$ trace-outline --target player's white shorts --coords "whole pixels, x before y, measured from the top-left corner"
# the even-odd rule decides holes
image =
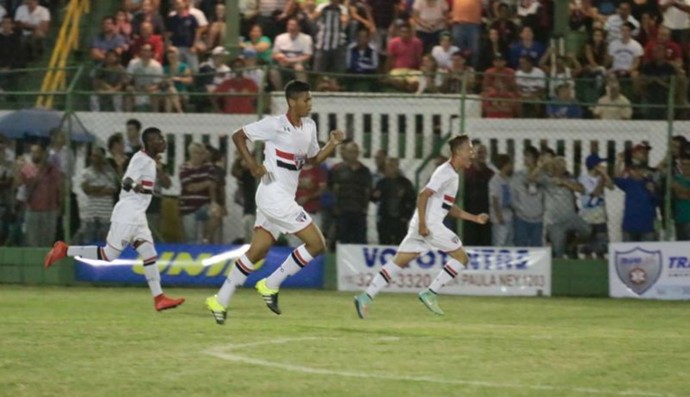
[[[311,216],[299,205],[292,199],[283,199],[276,197],[272,200],[262,200],[263,202],[257,204],[255,228],[262,228],[269,232],[276,241],[281,234],[286,233],[296,233],[308,227],[312,222]]]
[[[106,240],[109,246],[114,249],[121,252],[129,245],[137,240],[141,240],[149,242],[153,245],[153,237],[148,225],[136,225],[111,222],[110,228]]]
[[[407,234],[401,243],[397,251],[405,253],[423,253],[429,251],[436,250],[444,252],[451,252],[463,247],[462,243],[458,236],[444,225],[433,225],[428,226],[430,234],[425,237],[419,235],[417,226],[410,227]]]

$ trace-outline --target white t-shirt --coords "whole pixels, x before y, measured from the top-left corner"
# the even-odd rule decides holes
[[[199,27],[204,27],[208,25],[208,21],[203,11],[193,7],[192,6],[189,10],[189,14],[193,16],[196,20]],[[169,16],[173,16],[177,15],[177,11],[173,11],[169,13]]]
[[[275,200],[281,199],[294,200],[299,178],[300,170],[308,159],[316,156],[320,150],[317,137],[317,131],[315,122],[308,118],[301,118],[302,125],[298,128],[292,125],[285,115],[269,116],[259,121],[247,125],[242,128],[251,142],[261,141],[265,142],[264,152],[265,156],[263,164],[269,174],[263,177],[257,191],[257,205],[261,206],[260,198]]]
[[[690,29],[690,16],[686,12],[681,10],[674,6],[670,6],[663,14],[663,26],[664,26],[672,30],[677,30]],[[659,0],[659,6],[674,2],[674,0]],[[680,2],[690,6],[690,0],[681,0]]]
[[[609,43],[620,38],[620,31],[622,26],[624,22],[628,22],[634,25],[635,27],[632,33],[633,36],[637,36],[639,32],[640,23],[631,15],[625,21],[621,18],[619,14],[613,14],[607,18],[604,28],[607,32],[607,40]]]
[[[595,224],[606,223],[606,218],[605,201],[603,195],[595,197],[590,195],[598,185],[601,178],[600,176],[592,176],[587,173],[580,175],[578,182],[583,185],[585,191],[580,196],[580,216],[586,221],[591,224]]]
[[[427,24],[430,25],[430,29],[425,29],[418,25],[416,29],[419,31],[430,33],[444,29],[445,27],[446,16],[448,12],[448,3],[444,0],[435,0],[435,4],[431,5],[428,4],[428,0],[415,0],[413,4],[413,11],[419,12],[419,18]]]
[[[546,76],[543,70],[537,67],[533,67],[532,71],[528,73],[521,70],[516,71],[515,75],[516,77],[516,83],[521,92],[528,93],[536,92],[539,89],[546,89]]]
[[[149,64],[144,65],[141,58],[135,58],[130,61],[127,68],[127,73],[131,74],[135,85],[137,88],[141,88],[151,84],[156,84],[160,82],[164,74],[163,69],[160,63],[153,59],[149,60]]]
[[[147,194],[130,191],[121,190],[119,200],[112,211],[111,222],[135,225],[147,225],[146,211],[151,201],[156,179],[156,164],[155,160],[143,151],[138,151],[132,158],[123,177],[123,180],[128,177],[141,186]]]
[[[27,5],[22,5],[18,7],[15,13],[15,21],[24,23],[28,24],[32,26],[37,26],[43,22],[48,22],[51,20],[50,13],[48,9],[44,7],[39,5],[30,13],[29,9]],[[31,35],[33,33],[30,31],[22,31],[25,36]]]
[[[431,229],[442,226],[444,219],[454,204],[459,185],[459,175],[449,162],[445,162],[435,170],[425,188],[434,192],[427,202],[426,215],[426,225]],[[419,224],[419,215],[416,209],[408,227],[412,230],[418,230]]]
[[[491,219],[497,219],[497,214],[496,209],[493,204],[493,198],[496,197],[501,207],[502,220],[506,223],[513,221],[513,214],[511,194],[510,186],[511,178],[505,178],[500,173],[496,173],[490,180],[488,190],[489,188],[489,195],[490,215]]]
[[[273,53],[279,52],[284,54],[289,58],[293,58],[304,55],[313,55],[313,41],[310,35],[299,33],[297,37],[293,40],[289,33],[284,33],[277,36],[274,44]]]
[[[448,51],[444,51],[443,47],[439,45],[432,47],[431,54],[437,62],[439,68],[450,69],[452,64],[451,57],[454,53],[459,51],[459,48],[455,46],[451,46]]]
[[[610,43],[608,49],[608,53],[613,59],[611,70],[616,71],[620,70],[629,71],[632,69],[635,59],[642,56],[644,53],[643,47],[635,39],[630,39],[629,43],[624,43],[620,40],[616,40]]]

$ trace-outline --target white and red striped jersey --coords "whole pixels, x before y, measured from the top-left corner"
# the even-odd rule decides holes
[[[156,177],[156,161],[148,154],[143,150],[136,153],[131,159],[122,180],[128,177],[143,188],[143,193],[137,193],[132,190],[129,191],[121,190],[119,200],[112,211],[111,222],[136,225],[147,225],[146,211],[151,201]]]
[[[265,142],[264,152],[265,156],[263,164],[269,173],[268,177],[263,177],[257,191],[257,205],[261,206],[261,197],[266,199],[275,200],[289,195],[289,199],[294,200],[297,188],[300,171],[308,159],[316,156],[319,151],[319,147],[315,122],[308,118],[301,118],[301,127],[294,127],[285,115],[267,117],[259,121],[244,126],[243,130],[251,142],[260,141]]]
[[[432,230],[434,226],[442,225],[444,219],[454,204],[459,186],[459,176],[457,172],[449,162],[445,162],[435,170],[425,188],[434,192],[427,202],[426,215],[426,226]],[[414,231],[418,230],[419,222],[419,215],[416,209],[413,217],[410,222],[410,228],[414,228]]]

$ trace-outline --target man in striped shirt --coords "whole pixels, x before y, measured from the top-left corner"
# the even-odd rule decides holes
[[[105,242],[110,223],[109,220],[114,205],[113,196],[119,189],[115,172],[105,159],[105,150],[100,147],[94,147],[91,152],[91,165],[85,169],[83,176],[82,189],[88,198],[84,213],[86,214],[80,235],[81,241],[85,243],[98,242]]]
[[[192,142],[188,148],[189,160],[181,165],[178,173],[181,184],[181,193],[179,199],[179,212],[182,217],[185,236],[185,241],[190,244],[199,243],[205,238],[200,235],[200,225],[208,221],[211,207],[217,206],[216,190],[216,182],[211,164],[207,162],[207,152],[203,145],[197,142]]]
[[[345,31],[349,19],[347,7],[341,4],[339,0],[330,0],[330,2],[322,4],[317,7],[314,17],[317,21],[318,31],[316,38],[314,65],[315,72],[329,72],[342,73],[345,69],[345,50],[346,52]]]

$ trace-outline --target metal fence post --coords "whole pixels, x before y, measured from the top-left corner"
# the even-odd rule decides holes
[[[673,222],[672,215],[672,191],[673,175],[672,142],[674,127],[675,105],[675,101],[677,77],[672,75],[667,105],[667,141],[665,187],[664,198],[664,207],[665,241],[672,241]]]

